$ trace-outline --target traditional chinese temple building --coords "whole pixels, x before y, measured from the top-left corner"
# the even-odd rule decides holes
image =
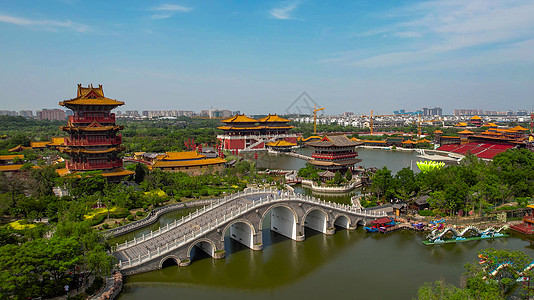
[[[58,104],[74,111],[74,116],[69,116],[67,125],[59,127],[68,133],[69,137],[64,139],[64,146],[57,149],[69,155],[69,159],[66,164],[66,169],[57,170],[60,175],[74,174],[79,172],[101,170],[103,175],[111,180],[117,180],[133,173],[122,168],[123,162],[119,154],[125,149],[121,145],[122,137],[117,133],[124,128],[115,124],[115,114],[111,110],[124,104],[124,102],[104,97],[102,85],[95,88],[91,85],[87,87],[83,87],[78,83],[77,98],[63,101]]]
[[[474,132],[467,130],[460,131],[455,144],[452,136],[447,140],[448,137],[441,136],[439,150],[456,153],[463,155],[469,152],[483,159],[493,159],[494,156],[507,150],[514,147],[523,148],[527,146],[528,140],[528,129],[518,126],[511,128],[500,128],[492,126],[488,126],[488,129],[482,132]]]
[[[209,173],[222,171],[227,160],[219,157],[211,158],[207,158],[206,155],[200,154],[195,151],[185,151],[183,152],[168,152],[157,156],[152,165],[149,166],[150,169],[158,169],[166,171],[187,173],[190,175],[199,175],[205,173]]]
[[[314,148],[314,152],[312,155],[312,159],[308,162],[313,165],[322,170],[334,172],[339,171],[343,173],[347,170],[353,170],[356,164],[363,160],[357,158],[358,154],[355,147],[363,143],[351,140],[350,140],[344,135],[326,135],[321,141],[309,142],[308,145]]]
[[[226,124],[217,128],[224,130],[223,134],[216,136],[221,143],[223,149],[230,150],[262,150],[266,149],[266,143],[283,140],[292,143],[297,143],[297,135],[289,133],[289,130],[294,127],[287,124],[290,120],[282,118],[276,115],[268,115],[267,117],[257,120],[240,114],[221,121]]]
[[[481,127],[483,125],[483,121],[482,118],[476,115],[471,118],[470,118],[469,122],[470,124],[475,126],[477,127]]]

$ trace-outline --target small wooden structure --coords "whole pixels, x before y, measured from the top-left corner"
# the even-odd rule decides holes
[[[522,219],[523,223],[515,225],[510,226],[511,229],[518,232],[525,234],[534,234],[534,209],[534,205],[529,205],[526,207],[531,209],[530,214],[528,214]]]

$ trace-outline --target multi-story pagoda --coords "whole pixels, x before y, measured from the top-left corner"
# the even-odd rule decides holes
[[[221,141],[223,149],[230,150],[262,150],[266,149],[266,143],[280,141],[284,141],[292,143],[296,143],[297,135],[287,132],[293,127],[286,124],[291,121],[275,115],[269,115],[266,117],[258,120],[239,114],[222,121],[226,125],[217,127],[225,132],[221,135],[216,136]]]
[[[348,139],[345,135],[327,135],[322,140],[308,143],[306,144],[314,148],[314,152],[312,155],[312,159],[308,162],[311,164],[322,170],[334,172],[339,171],[343,173],[349,170],[353,170],[355,165],[363,160],[357,158],[358,154],[355,147],[363,143]]]
[[[124,170],[122,159],[119,155],[125,148],[121,145],[122,137],[117,133],[124,128],[115,124],[115,114],[111,110],[124,104],[124,102],[104,97],[102,85],[95,88],[91,85],[87,87],[83,87],[78,83],[77,97],[72,99],[63,101],[58,104],[72,110],[75,115],[69,116],[67,126],[59,127],[68,133],[69,137],[65,139],[65,146],[58,149],[70,157],[66,164],[66,170],[59,170],[60,175],[71,174],[86,171],[101,170],[103,176],[113,179],[119,179],[124,176],[132,174],[134,172]]]

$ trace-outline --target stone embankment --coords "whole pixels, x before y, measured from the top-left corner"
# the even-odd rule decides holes
[[[104,235],[108,237],[116,237],[139,229],[145,227],[154,223],[158,220],[161,215],[177,210],[192,207],[205,206],[210,204],[215,201],[219,200],[219,198],[216,199],[200,200],[188,202],[180,203],[173,204],[154,209],[143,219],[115,228],[105,231]]]
[[[322,186],[318,185],[314,182],[311,180],[301,179],[301,184],[304,185],[308,186],[312,191],[319,192],[340,193],[348,192],[354,189],[362,186],[361,180],[358,178],[353,182],[349,184],[341,186]]]
[[[106,285],[102,291],[98,294],[96,296],[89,298],[92,300],[98,300],[115,299],[121,291],[122,290],[123,282],[123,276],[120,272],[116,271],[111,277],[106,278]]]

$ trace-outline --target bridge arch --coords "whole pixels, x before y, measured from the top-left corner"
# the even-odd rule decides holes
[[[347,229],[350,228],[351,222],[350,218],[346,215],[344,214],[339,214],[335,219],[333,224]]]
[[[364,219],[359,219],[357,220],[355,225],[358,226],[366,226],[367,224],[366,220]]]
[[[187,258],[191,260],[191,253],[192,249],[196,246],[213,257],[215,253],[216,249],[215,243],[211,240],[207,238],[201,238],[197,240],[196,240],[190,244],[187,250]]]
[[[221,233],[221,242],[224,243],[225,235],[228,230],[230,231],[230,237],[240,243],[252,249],[253,249],[254,237],[256,235],[256,231],[254,226],[251,221],[241,218],[232,221],[224,227]]]
[[[181,260],[177,257],[174,255],[167,255],[160,260],[159,265],[159,269],[162,269],[165,262],[169,260],[169,259],[174,261],[177,265],[180,265]]]
[[[308,209],[302,218],[302,224],[306,227],[310,228],[319,232],[326,233],[328,221],[329,220],[328,215],[321,207],[313,207]]]
[[[277,203],[268,207],[262,215],[259,224],[259,230],[261,231],[263,228],[263,223],[268,213],[270,213],[271,219],[271,224],[270,229],[273,231],[292,239],[297,240],[297,233],[298,215],[295,210],[286,204],[281,203]]]

